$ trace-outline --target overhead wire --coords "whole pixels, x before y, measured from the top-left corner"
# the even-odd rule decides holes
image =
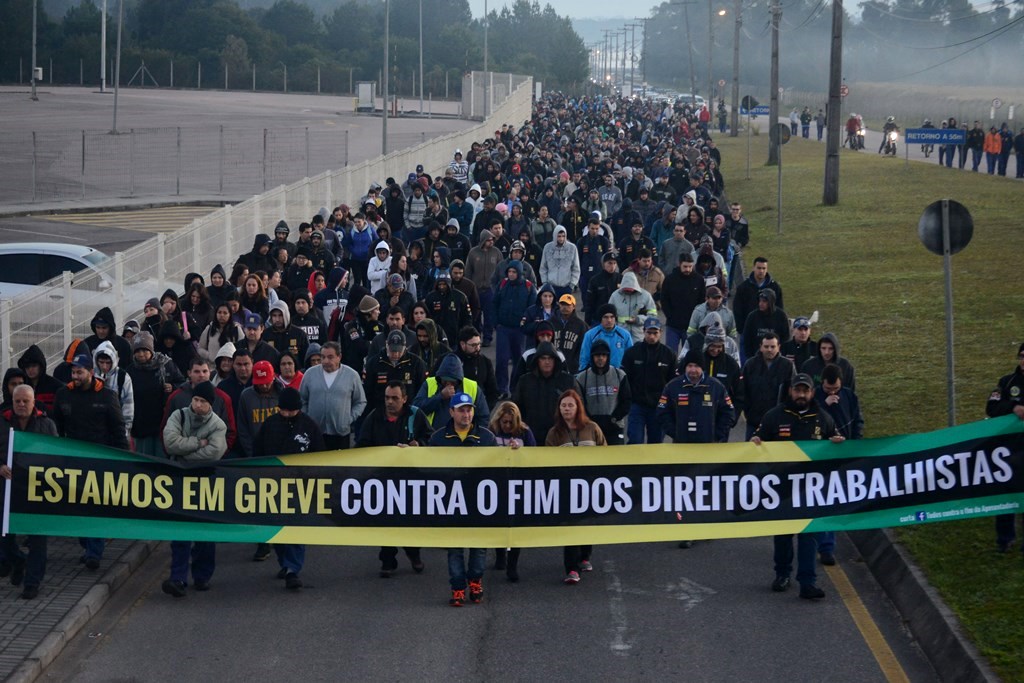
[[[1001,27],[990,34],[987,39],[973,46],[954,56],[922,69],[912,72],[892,77],[892,80],[898,80],[918,75],[952,62],[973,51],[982,47],[1005,33],[1014,25],[1024,19],[1024,14]]]

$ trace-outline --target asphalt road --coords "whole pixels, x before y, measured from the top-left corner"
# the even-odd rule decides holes
[[[449,608],[446,557],[443,550],[424,550],[425,573],[414,575],[400,552],[400,569],[390,580],[377,577],[376,548],[308,547],[303,591],[290,593],[276,577],[277,562],[252,563],[252,545],[221,544],[212,590],[176,600],[160,592],[169,567],[169,546],[159,549],[43,675],[45,680],[70,682],[218,680],[224,682],[263,680],[535,680],[838,681],[934,681],[938,678],[848,540],[840,534],[837,567],[819,567],[819,584],[828,595],[818,603],[799,599],[795,588],[784,594],[772,593],[772,540],[765,538],[699,542],[686,551],[668,543],[598,546],[593,555],[595,570],[575,586],[562,585],[561,548],[525,549],[520,562],[521,582],[509,584],[488,555],[484,604]]]

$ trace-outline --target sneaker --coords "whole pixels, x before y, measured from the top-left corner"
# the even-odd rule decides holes
[[[289,572],[285,578],[285,587],[289,590],[298,590],[303,587],[303,583],[297,574],[293,572]]]
[[[390,578],[392,574],[392,570],[387,568],[382,567],[379,571],[378,576],[385,579]]]
[[[282,580],[286,579],[289,572],[287,568],[282,567],[276,575],[276,579]]]
[[[425,569],[425,565],[423,561],[418,557],[410,560],[412,569],[418,574],[422,573]]]
[[[778,576],[771,585],[771,590],[775,592],[784,592],[788,590],[791,584],[790,578],[786,576]]]
[[[186,593],[186,588],[184,583],[169,579],[162,582],[162,591],[166,594],[170,595],[176,598],[185,597]]]
[[[692,548],[693,544],[693,541],[685,540],[687,541],[680,541],[678,545],[679,549],[688,549]]]
[[[570,571],[565,577],[563,581],[566,584],[572,585],[580,582],[580,574],[576,571]]]
[[[460,590],[451,590],[451,596],[449,601],[449,605],[453,607],[460,607],[464,605],[465,599],[465,590],[464,589]]]
[[[20,595],[21,599],[30,600],[34,599],[38,596],[39,592],[39,588],[36,586],[25,586],[25,587]]]
[[[24,579],[25,573],[26,563],[24,559],[14,561],[10,575],[10,582],[12,586],[19,586]]]
[[[582,560],[579,565],[580,569],[580,572],[591,572],[595,570],[592,564],[589,560]]]
[[[211,586],[209,580],[194,580],[194,590],[202,592],[209,591]]]
[[[836,559],[834,553],[828,551],[820,553],[820,561],[822,565],[828,566],[832,566],[836,565]]]
[[[252,562],[261,562],[267,560],[270,556],[271,548],[269,544],[261,543],[257,545],[257,547],[252,558]]]
[[[509,565],[506,570],[506,576],[508,581],[512,583],[517,583],[520,579],[517,567],[513,565]]]
[[[812,584],[802,585],[800,590],[799,597],[803,599],[808,599],[812,600],[824,598],[826,593],[820,588]]]
[[[100,565],[100,559],[93,557],[84,557],[84,563],[87,569],[94,571],[98,569]]]
[[[469,581],[469,593],[471,602],[478,604],[482,602],[484,591],[482,585],[482,581],[479,579]]]

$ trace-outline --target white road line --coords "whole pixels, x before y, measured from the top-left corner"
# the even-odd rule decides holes
[[[629,627],[623,596],[623,591],[620,579],[615,572],[615,561],[607,560],[601,565],[606,577],[606,583],[609,594],[609,610],[611,614],[611,630],[612,636],[610,648],[613,653],[620,656],[627,656],[632,647],[628,637]]]

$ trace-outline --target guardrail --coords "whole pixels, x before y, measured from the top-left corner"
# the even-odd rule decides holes
[[[519,127],[531,117],[533,81],[527,76],[481,124],[348,167],[323,173],[272,189],[233,206],[225,206],[171,234],[160,234],[123,252],[118,252],[98,269],[55,278],[29,292],[10,300],[0,300],[0,370],[6,371],[31,343],[39,345],[53,368],[73,338],[83,338],[91,335],[90,322],[99,307],[110,306],[120,327],[126,318],[138,317],[146,300],[170,288],[181,291],[187,272],[207,274],[220,262],[228,270],[240,254],[247,253],[257,232],[271,233],[278,220],[312,216],[320,207],[354,202],[372,183],[390,176],[402,177],[418,164],[438,172],[449,164],[454,148],[468,149],[472,142],[491,136],[504,122]]]

